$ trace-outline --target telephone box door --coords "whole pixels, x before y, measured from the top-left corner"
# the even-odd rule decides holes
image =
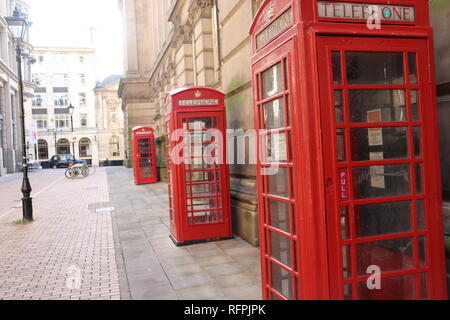
[[[228,180],[227,171],[222,168],[226,165],[225,152],[219,152],[223,147],[216,148],[213,146],[218,146],[226,125],[221,112],[205,112],[201,113],[181,113],[178,126],[186,131],[190,135],[189,144],[189,152],[185,154],[183,163],[181,176],[185,178],[185,187],[182,191],[186,202],[186,212],[182,218],[183,236],[186,239],[229,237],[231,233],[229,215],[224,213],[229,211],[227,202],[222,200],[229,197],[227,186]],[[219,134],[213,136],[210,129],[216,129]]]
[[[445,274],[443,259],[440,189],[436,126],[436,113],[430,77],[427,41],[418,39],[327,37],[319,37],[318,44],[321,108],[322,116],[326,194],[329,264],[331,299],[439,299],[445,296]],[[375,280],[380,273],[381,282]]]

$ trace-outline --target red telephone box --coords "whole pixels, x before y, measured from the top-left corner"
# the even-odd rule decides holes
[[[166,98],[167,113],[165,115],[166,144],[169,194],[170,224],[171,237],[176,245],[187,245],[200,242],[231,238],[232,234],[230,208],[229,174],[226,159],[226,112],[223,93],[216,90],[204,87],[186,87],[169,92]]]
[[[429,25],[428,1],[376,0],[316,1],[265,0],[257,14],[251,29],[253,52],[252,60],[254,91],[255,126],[258,130],[258,184],[263,298],[268,299],[446,299],[446,280],[435,93],[432,31]]]
[[[137,127],[132,130],[133,148],[133,158],[134,170],[135,184],[139,185],[144,184],[156,183],[158,181],[156,165],[156,152],[154,134],[153,128],[147,127]]]

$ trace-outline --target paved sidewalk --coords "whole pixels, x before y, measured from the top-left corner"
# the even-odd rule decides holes
[[[168,299],[197,300],[230,299],[257,300],[261,299],[259,250],[239,238],[231,240],[202,244],[182,248],[176,247],[169,238],[168,221],[167,185],[162,183],[142,186],[133,185],[132,171],[124,168],[108,168],[108,180],[110,188],[111,200],[115,208],[115,218],[117,225],[117,241],[120,245],[119,252],[119,260],[123,260],[124,268],[119,277],[127,277],[121,282],[128,286],[123,294],[129,293],[132,299],[164,300]]]
[[[0,191],[2,202],[0,224],[0,299],[120,299],[119,283],[116,265],[112,227],[111,212],[96,209],[110,207],[106,174],[106,169],[98,169],[95,175],[83,180],[75,180],[59,179],[65,172],[61,170],[44,170],[31,176],[31,182],[35,196],[33,200],[35,222],[24,225],[15,225],[11,222],[22,218],[21,208],[8,208],[8,201],[20,200],[20,180],[0,181]]]

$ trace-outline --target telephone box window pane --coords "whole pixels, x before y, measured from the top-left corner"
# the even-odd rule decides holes
[[[140,170],[141,172],[141,178],[149,178],[153,177],[153,170],[150,168],[144,168]]]
[[[403,201],[401,202],[394,202],[375,204],[355,206],[356,233],[357,237],[364,237],[399,233],[412,231],[412,210],[410,201]]]
[[[265,99],[282,92],[283,88],[282,66],[280,62],[278,64],[265,71],[262,75],[263,81],[263,98]]]
[[[346,157],[345,138],[345,130],[343,129],[337,129],[336,133],[337,143],[337,156],[338,162],[344,162],[346,161]]]
[[[356,250],[358,271],[358,275],[367,275],[367,270],[369,266],[375,265],[380,267],[382,273],[399,270],[402,270],[414,268],[413,247],[413,238],[404,238],[402,239],[394,239],[358,244]]]
[[[427,265],[427,263],[426,258],[427,260],[426,253],[426,240],[424,236],[422,236],[418,238],[419,257],[420,265],[422,267],[426,267]]]
[[[278,292],[286,298],[292,301],[294,297],[293,292],[293,279],[292,274],[279,266],[271,262],[272,280],[272,288]]]
[[[344,111],[343,98],[343,94],[342,90],[335,90],[334,93],[335,115],[336,113],[336,123],[344,123]]]
[[[421,298],[424,300],[428,299],[428,275],[427,273],[423,273],[420,275],[421,291]]]
[[[265,104],[264,103],[264,107],[265,129],[271,130],[274,129],[282,128],[286,127],[285,116],[285,110],[284,105],[283,98],[279,98],[281,99],[274,100]]]
[[[422,168],[423,168],[422,164],[416,164],[415,166],[416,184],[416,193],[419,194],[423,194],[423,172]]]
[[[344,299],[347,300],[352,300],[352,285],[350,284],[345,284],[344,287]]]
[[[289,204],[284,202],[269,199],[270,221],[270,225],[275,228],[288,233],[291,233],[290,222],[290,217]]]
[[[371,161],[393,159],[401,159],[408,158],[408,132],[407,127],[389,127],[385,128],[359,128],[351,129],[351,139],[352,161]]]
[[[281,167],[279,168],[274,168],[273,172],[277,171],[276,174],[269,175],[267,176],[268,182],[268,193],[272,195],[288,198],[289,198],[288,181],[288,170],[290,169]]]
[[[342,239],[345,240],[349,238],[350,238],[350,233],[349,214],[349,208],[347,207],[341,207],[341,231]]]
[[[359,123],[364,122],[372,123],[375,122],[396,122],[407,121],[407,117],[405,103],[405,91],[395,89],[393,90],[349,90],[349,106],[351,122]]]
[[[359,167],[353,168],[353,183],[354,195],[356,199],[374,198],[396,196],[407,195],[411,193],[410,181],[410,167],[406,163],[401,165],[372,166],[370,167]]]
[[[352,276],[351,267],[351,253],[350,246],[343,246],[342,255],[343,253],[343,272],[344,278],[349,278]]]
[[[414,53],[410,53],[408,54],[409,68],[409,78],[410,84],[417,84],[417,73],[416,54]]]
[[[280,163],[287,162],[288,160],[287,150],[286,133],[278,133],[274,134],[270,134],[266,135],[264,139],[265,143],[265,163],[275,163],[279,162]]]
[[[278,261],[287,266],[290,267],[292,266],[292,259],[291,252],[292,254],[291,245],[291,240],[288,238],[275,232],[270,232],[271,257]]]
[[[424,200],[421,199],[416,201],[416,205],[417,221],[417,227],[419,231],[425,230],[426,229],[425,214],[424,204]]]
[[[387,52],[346,52],[347,74],[347,80],[349,84],[404,84],[403,53]]]
[[[419,127],[414,127],[413,131],[414,149],[415,157],[418,158],[422,157],[421,146],[421,128]]]
[[[381,289],[370,289],[365,281],[358,284],[358,291],[360,300],[416,300],[416,279],[415,275],[411,274],[407,275],[389,278],[381,278]]]
[[[420,104],[418,92],[417,90],[411,90],[410,96],[411,102],[412,116],[412,120],[415,121],[420,121]]]
[[[342,83],[341,74],[341,56],[339,51],[333,51],[332,54],[332,61],[333,77],[333,81],[335,85],[337,85]]]

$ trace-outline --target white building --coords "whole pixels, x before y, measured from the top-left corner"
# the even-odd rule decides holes
[[[18,171],[21,167],[20,163],[22,157],[21,110],[19,103],[17,68],[15,45],[10,31],[6,22],[5,17],[13,15],[13,12],[16,7],[25,15],[29,14],[30,9],[26,2],[21,0],[0,0],[0,176]],[[30,55],[27,55],[32,51],[32,46],[28,43],[29,35],[25,33],[25,38],[22,47],[24,55],[22,66],[22,71],[24,87],[24,99],[25,101],[33,96],[35,87],[31,82],[30,63]]]
[[[36,121],[38,141],[37,145],[29,147],[28,152],[41,162],[48,160],[55,154],[74,154],[77,159],[82,159],[94,165],[99,165],[96,119],[94,88],[96,84],[94,72],[94,48],[48,47],[36,47],[33,52],[36,62],[32,67],[32,80],[38,87],[32,100],[28,105],[26,113],[26,119]],[[70,114],[70,104],[74,107],[73,114]]]
[[[96,117],[98,133],[98,140],[99,159],[100,165],[123,165],[125,145],[124,138],[124,117],[121,105],[121,100],[118,96],[118,89],[121,75],[111,75],[98,84],[94,90],[96,98]]]

